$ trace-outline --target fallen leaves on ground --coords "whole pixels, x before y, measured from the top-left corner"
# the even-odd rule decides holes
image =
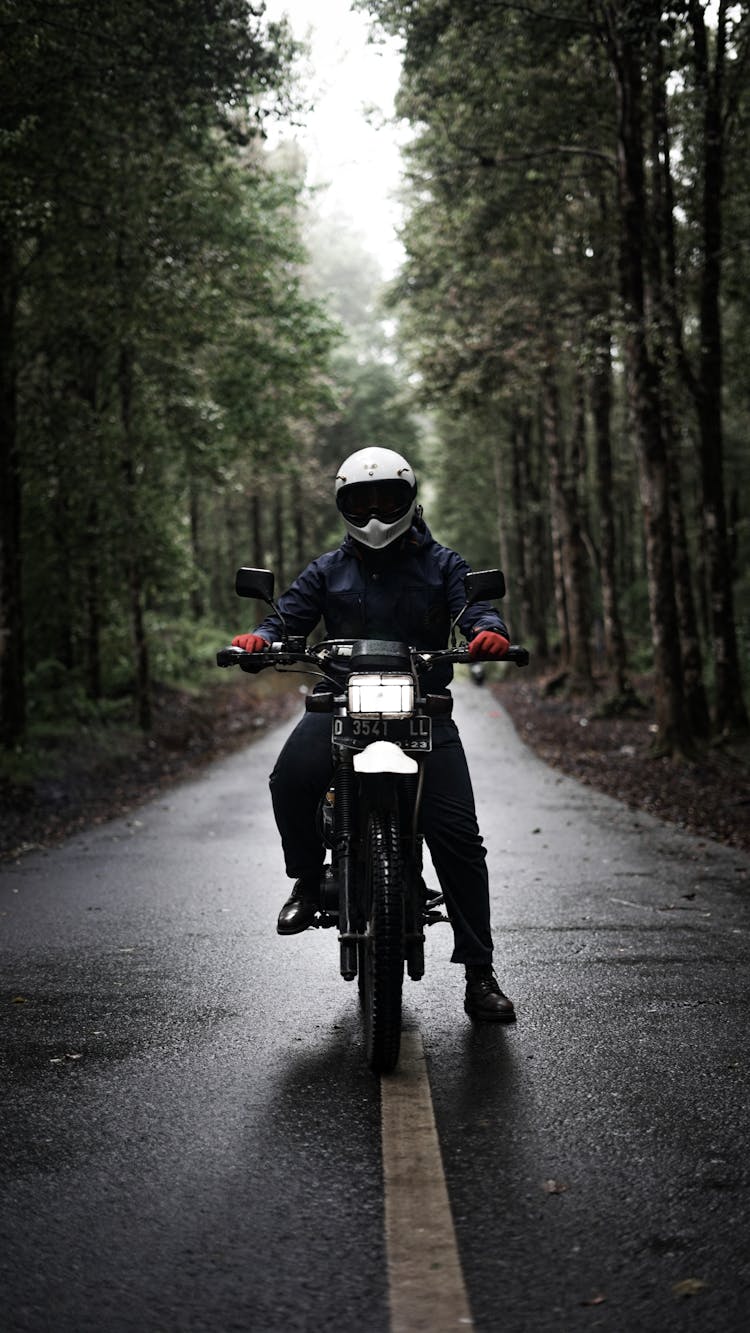
[[[158,795],[163,788],[195,772],[207,763],[249,743],[268,724],[281,720],[300,707],[300,694],[285,682],[275,681],[262,692],[251,688],[246,676],[239,676],[201,692],[155,687],[153,704],[154,724],[150,734],[103,729],[93,735],[83,726],[76,744],[56,745],[50,738],[49,772],[21,787],[0,779],[0,859],[16,858],[32,850],[48,847],[94,824],[129,813],[137,804]],[[128,827],[139,830],[143,822],[133,817]]]
[[[701,1279],[691,1277],[682,1280],[674,1284],[672,1288],[673,1295],[677,1298],[686,1298],[694,1296],[708,1289],[709,1284]]]
[[[542,1187],[545,1193],[549,1195],[556,1195],[561,1194],[567,1191],[568,1187],[564,1182],[553,1179],[547,1179],[542,1183]]]
[[[693,834],[709,837],[750,852],[750,751],[746,745],[706,747],[696,763],[654,757],[650,750],[653,740],[653,712],[650,705],[631,715],[601,718],[595,713],[606,691],[584,703],[578,696],[546,696],[543,680],[510,676],[490,688],[508,712],[522,741],[553,767],[632,807],[676,824]],[[647,683],[638,681],[638,696],[647,698]],[[585,710],[587,725],[582,729],[580,719]]]

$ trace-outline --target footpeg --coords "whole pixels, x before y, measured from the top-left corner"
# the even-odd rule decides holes
[[[424,923],[428,926],[440,923],[446,923],[450,924],[449,919],[446,915],[436,910],[431,910],[424,913]]]

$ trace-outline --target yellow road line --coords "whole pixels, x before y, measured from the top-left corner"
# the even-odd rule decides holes
[[[392,1333],[459,1333],[474,1328],[460,1264],[420,1033],[408,1030],[403,1032],[398,1070],[381,1081],[382,1148],[385,1191],[385,1220]]]

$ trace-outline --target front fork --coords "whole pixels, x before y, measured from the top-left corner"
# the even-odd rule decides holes
[[[357,973],[356,904],[356,852],[354,812],[355,808],[356,778],[353,766],[353,753],[345,750],[339,757],[334,780],[334,852],[339,884],[339,917],[340,971],[345,980],[353,980]]]
[[[422,786],[422,768],[415,789],[411,783],[393,782],[391,774],[368,779],[368,787],[372,786],[371,802],[366,799],[360,801],[358,828],[356,816],[359,780],[353,768],[353,751],[344,751],[340,756],[334,779],[334,853],[339,889],[339,921],[340,971],[345,980],[353,980],[357,973],[357,949],[365,924],[362,918],[362,904],[357,889],[357,835],[363,836],[367,821],[367,806],[371,803],[379,808],[396,808],[400,816],[405,883],[405,936],[407,969],[411,979],[420,979],[424,973],[423,895],[424,887],[421,872],[421,846],[417,829]]]

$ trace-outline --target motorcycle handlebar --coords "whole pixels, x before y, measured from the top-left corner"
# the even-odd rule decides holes
[[[321,665],[320,659],[306,650],[301,652],[285,650],[284,644],[272,644],[267,650],[254,653],[247,652],[238,647],[228,646],[218,651],[216,657],[217,665],[221,667],[240,666],[242,670],[254,674],[273,664],[291,665],[305,661]],[[456,648],[417,653],[426,666],[436,661],[469,664],[483,659],[472,658],[466,648]],[[511,645],[502,659],[494,659],[504,662],[512,662],[519,667],[527,666],[529,662],[529,650],[519,645]]]
[[[472,657],[467,649],[438,650],[430,655],[430,660],[438,660],[469,664],[475,664],[479,662],[496,661],[502,663],[511,662],[520,667],[528,666],[530,658],[529,650],[519,645],[511,645],[502,658],[493,659]]]

